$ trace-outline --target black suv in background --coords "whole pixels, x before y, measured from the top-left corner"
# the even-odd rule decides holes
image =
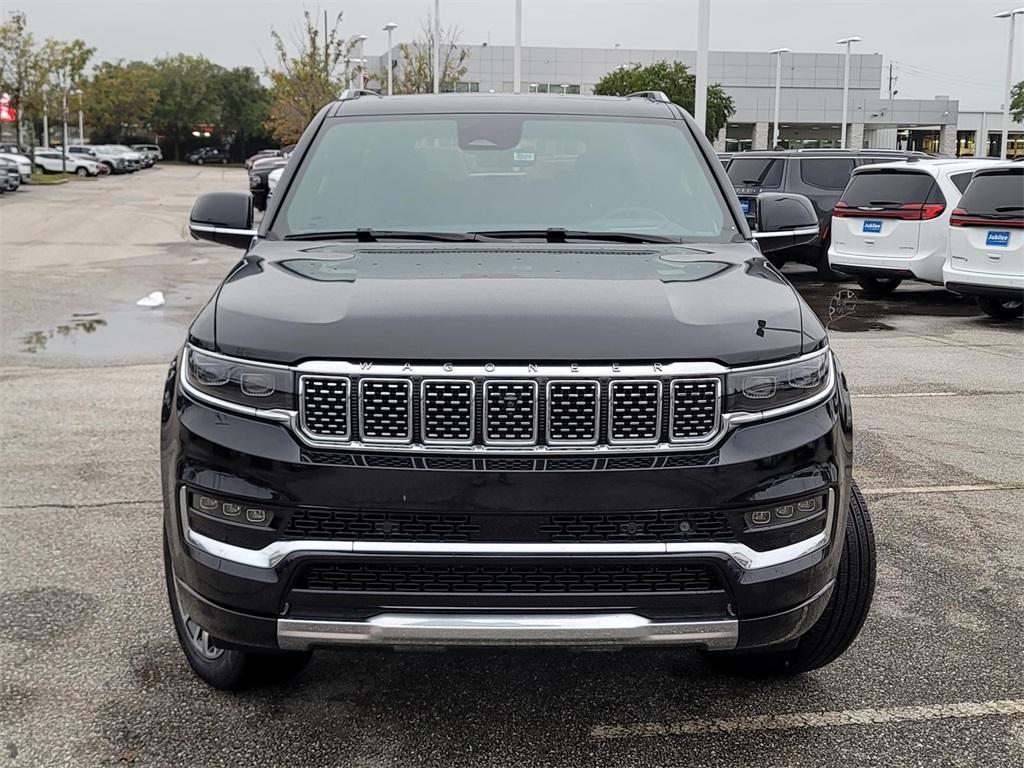
[[[462,95],[381,97],[358,92],[324,108],[306,129],[257,229],[248,193],[212,192],[195,202],[189,225],[193,236],[238,247],[244,254],[195,319],[165,382],[161,437],[165,573],[173,623],[187,660],[202,679],[224,689],[299,672],[315,647],[506,645],[698,647],[720,664],[762,675],[799,673],[831,663],[853,642],[868,612],[874,585],[874,543],[868,510],[853,481],[851,399],[822,323],[762,253],[816,235],[815,210],[797,194],[758,196],[758,249],[719,160],[693,119],[659,92],[625,97]]]
[[[786,261],[797,261],[815,266],[822,277],[833,279],[838,275],[830,269],[827,255],[829,243],[831,212],[849,181],[854,168],[866,164],[894,161],[914,156],[925,157],[924,153],[894,150],[847,150],[818,149],[814,150],[780,150],[743,152],[732,156],[727,165],[728,175],[740,200],[741,207],[749,222],[754,223],[757,194],[767,191],[800,194],[811,201],[819,220],[819,235],[810,243],[775,252],[770,258],[780,268]]]
[[[192,152],[186,155],[187,162],[198,165],[211,164],[226,164],[228,161],[228,155],[224,150],[214,147],[203,147]]]

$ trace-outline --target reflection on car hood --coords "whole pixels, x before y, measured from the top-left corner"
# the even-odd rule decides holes
[[[683,246],[537,245],[518,243],[326,243],[262,241],[220,288],[216,303],[216,347],[223,353],[285,363],[311,359],[459,361],[534,361],[716,360],[726,364],[747,364],[795,356],[818,345],[825,331],[802,326],[802,299],[747,243]]]

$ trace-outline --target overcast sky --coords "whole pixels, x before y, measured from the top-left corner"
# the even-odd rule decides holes
[[[922,98],[945,95],[960,99],[960,109],[1001,109],[1009,21],[992,17],[995,13],[1018,5],[1023,0],[790,0],[712,0],[711,49],[748,51],[787,47],[800,52],[837,52],[836,39],[854,34],[865,38],[854,50],[864,53],[880,53],[895,64],[899,97]],[[147,59],[175,52],[199,53],[224,66],[249,65],[260,70],[271,57],[269,28],[293,31],[304,7],[320,13],[344,11],[343,33],[369,35],[365,50],[372,55],[385,50],[384,22],[397,22],[396,42],[412,37],[433,6],[431,0],[408,2],[308,2],[213,0],[206,2],[126,1],[118,2],[3,0],[4,10],[24,9],[35,37],[82,38],[97,48],[96,59]],[[696,48],[696,3],[691,0],[524,0],[524,45],[558,45],[578,47]],[[442,23],[459,25],[464,43],[512,44],[514,0],[441,1]],[[1024,79],[1024,17],[1018,17],[1014,81]]]

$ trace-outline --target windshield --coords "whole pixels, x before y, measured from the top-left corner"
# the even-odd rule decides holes
[[[541,231],[554,227],[571,231],[636,233],[686,240],[727,241],[737,232],[704,160],[682,121],[546,115],[462,114],[457,115],[344,118],[322,131],[310,155],[304,161],[272,225],[270,236],[286,236],[361,229],[453,233]]]

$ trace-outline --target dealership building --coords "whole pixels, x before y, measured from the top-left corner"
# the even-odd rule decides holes
[[[848,146],[913,149],[945,155],[999,156],[1002,124],[1002,112],[959,112],[957,100],[942,95],[929,99],[890,99],[882,93],[888,77],[881,54],[853,54],[850,58]],[[844,66],[843,53],[793,53],[782,54],[780,113],[780,142],[790,148],[839,147],[841,130]],[[720,84],[733,99],[736,112],[713,142],[721,152],[769,148],[775,104],[776,60],[766,52],[711,52],[709,56],[709,82]],[[695,51],[614,48],[604,49],[523,46],[521,92],[591,94],[598,80],[616,68],[665,60],[682,62],[694,71],[696,59]],[[513,92],[513,46],[467,45],[466,72],[454,90],[470,92]],[[1009,155],[1024,154],[1024,123],[1010,125]],[[369,57],[366,65],[371,71],[386,72],[387,56]],[[395,66],[401,68],[401,55],[396,45],[392,54]]]

